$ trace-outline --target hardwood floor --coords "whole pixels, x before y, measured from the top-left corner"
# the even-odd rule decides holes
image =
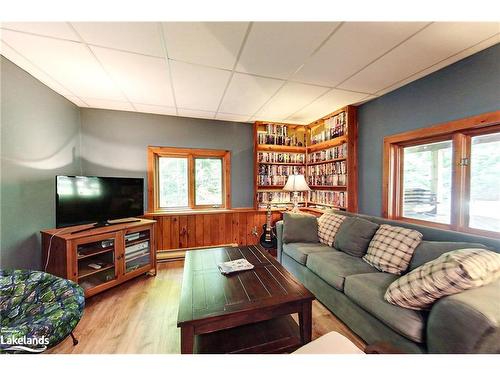
[[[88,299],[83,317],[74,332],[79,341],[78,346],[73,346],[70,336],[56,347],[46,353],[125,354],[180,354],[180,331],[176,326],[183,271],[183,261],[170,262],[158,264],[158,273],[156,277],[142,276]],[[364,342],[353,333],[322,305],[317,301],[313,301],[313,339],[331,331],[338,331],[347,337],[363,350],[365,346]]]

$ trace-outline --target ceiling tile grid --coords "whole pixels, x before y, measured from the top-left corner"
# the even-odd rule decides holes
[[[307,124],[345,105],[365,102],[424,76],[499,42],[500,23],[459,22],[161,22],[11,22],[0,24],[1,54],[78,106],[245,122],[257,120],[278,121]]]

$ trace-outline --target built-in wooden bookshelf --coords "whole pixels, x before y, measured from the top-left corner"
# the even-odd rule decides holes
[[[291,203],[291,193],[282,191],[281,190],[284,186],[289,175],[294,174],[306,174],[306,163],[307,127],[303,125],[298,125],[267,122],[255,122],[254,126],[255,174],[254,172],[255,187],[255,209],[265,209],[270,200],[273,204],[273,208],[278,209],[284,209]],[[305,194],[301,194],[299,198],[301,202],[300,205],[304,207],[307,199]]]
[[[281,191],[289,175],[295,173],[305,174],[308,184],[312,190],[308,193],[300,193],[300,206],[312,210],[320,211],[330,208],[335,208],[353,212],[357,212],[357,120],[356,107],[346,106],[308,125],[302,125],[267,122],[258,122],[254,123],[255,148],[255,209],[264,209],[270,200],[274,208],[281,209],[291,205],[291,194]]]

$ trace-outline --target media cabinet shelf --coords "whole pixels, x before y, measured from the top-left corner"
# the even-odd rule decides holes
[[[85,296],[89,297],[143,274],[147,273],[156,275],[156,259],[155,220],[139,219],[133,222],[121,223],[105,227],[93,228],[89,225],[83,225],[65,228],[58,228],[42,231],[42,264],[47,264],[47,272],[73,281],[81,285],[85,292]],[[126,242],[126,237],[140,232],[139,237]],[[100,269],[94,269],[88,265],[94,263],[101,265]],[[144,243],[144,248],[136,248]]]
[[[97,273],[105,271],[114,267],[114,264],[109,264],[99,269],[95,269],[88,267],[88,265],[79,268],[78,280],[88,277]]]
[[[78,260],[80,260],[92,257],[109,252],[113,251],[114,249],[114,247],[105,247],[107,248],[102,248],[98,250],[96,248],[96,251],[94,252],[82,255],[79,254],[78,256]]]

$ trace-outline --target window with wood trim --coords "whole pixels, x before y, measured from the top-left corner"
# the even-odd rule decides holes
[[[500,111],[497,111],[384,138],[383,205],[383,216],[390,218],[459,231],[500,238]]]
[[[191,149],[149,146],[148,151],[148,211],[204,209],[230,208],[230,152],[225,150]]]

